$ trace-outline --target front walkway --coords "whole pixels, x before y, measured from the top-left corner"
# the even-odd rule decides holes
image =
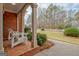
[[[48,49],[36,54],[35,56],[79,56],[79,45],[76,45],[72,44],[59,41],[52,40],[50,41],[54,42],[55,45],[52,47]]]

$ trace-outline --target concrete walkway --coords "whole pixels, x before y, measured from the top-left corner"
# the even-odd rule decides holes
[[[59,41],[52,40],[50,41],[54,42],[55,45],[52,47],[43,51],[36,54],[35,56],[79,56],[79,45],[76,45],[72,44]]]

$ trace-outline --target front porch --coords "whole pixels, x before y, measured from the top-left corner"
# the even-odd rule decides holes
[[[0,33],[0,39],[1,37],[0,42],[0,50],[1,48],[0,52],[1,51],[5,52],[5,54],[10,55],[20,55],[28,51],[37,47],[38,47],[37,44],[36,37],[36,33],[37,25],[36,27],[37,20],[36,22],[37,16],[37,4],[33,3],[29,3],[19,4],[19,3],[12,6],[12,4],[8,3],[10,4],[6,4],[2,3],[4,4],[0,4],[0,9],[1,7],[0,12],[0,16],[1,14],[0,19],[1,17],[0,23],[1,21],[0,26],[1,30],[0,31],[1,35]],[[24,33],[24,18],[23,18],[25,14],[26,10],[29,6],[32,8],[32,41],[30,42],[31,41],[26,41],[23,43],[19,44],[12,48],[8,39],[8,35],[9,35],[8,29],[10,28],[15,31],[17,32],[21,32]]]
[[[31,55],[31,56],[39,52],[52,46],[53,45],[55,45],[47,40],[47,36],[43,34],[38,33],[38,36],[37,33],[37,4],[35,3],[25,3],[21,4],[19,3],[14,4],[10,3],[6,4],[7,3],[3,3],[1,4],[0,5],[0,16],[1,14],[0,19],[1,17],[0,22],[0,29],[1,27],[0,34],[0,51],[4,53],[9,56],[18,56],[18,55],[22,56]],[[30,6],[32,10],[31,16],[32,14],[31,28],[30,33],[31,31],[31,38],[32,40],[30,41],[28,40],[27,35],[29,33],[25,33],[24,30],[25,27],[24,20],[25,13],[27,13],[27,10],[26,9]],[[27,17],[27,14],[26,15]]]

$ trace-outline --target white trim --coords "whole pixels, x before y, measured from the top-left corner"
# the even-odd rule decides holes
[[[19,33],[19,18],[18,20],[19,16],[18,18],[19,14],[17,14],[17,30]]]
[[[28,5],[30,4],[26,5],[22,11],[22,32],[24,32],[25,25],[24,22],[24,18],[26,10],[30,5]]]
[[[24,32],[24,13],[22,11],[22,32]]]
[[[37,27],[37,6],[38,5],[35,4],[31,5],[32,9],[32,45],[33,49],[35,47],[37,47],[37,33],[36,35]]]
[[[22,32],[24,32],[24,27],[25,29],[24,23],[24,19],[25,13],[27,6],[27,4],[22,11]]]
[[[4,11],[15,13],[17,13],[17,11],[7,10],[9,9],[4,9]]]
[[[4,53],[3,42],[3,4],[0,4],[0,51],[3,51]]]

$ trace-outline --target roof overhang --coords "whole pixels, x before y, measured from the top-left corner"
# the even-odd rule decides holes
[[[12,12],[13,13],[17,13],[22,9],[25,4],[26,3],[14,3],[16,4],[10,3],[4,3],[4,11]]]

